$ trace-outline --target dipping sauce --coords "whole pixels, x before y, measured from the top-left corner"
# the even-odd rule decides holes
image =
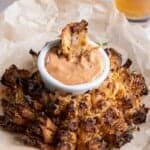
[[[49,74],[59,81],[65,84],[69,85],[73,85],[90,82],[91,81],[97,78],[100,73],[101,73],[103,69],[102,65],[103,66],[100,54],[98,50],[98,48],[91,51],[87,54],[85,56],[79,57],[75,57],[75,56],[70,60],[68,60],[65,56],[57,54],[58,48],[59,47],[53,47],[48,53],[46,57],[45,64],[47,70]]]

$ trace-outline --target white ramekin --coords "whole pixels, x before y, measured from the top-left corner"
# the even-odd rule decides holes
[[[103,62],[103,70],[100,74],[96,79],[91,81],[87,83],[80,84],[74,85],[67,85],[59,81],[49,74],[46,69],[45,64],[45,58],[48,51],[53,47],[57,45],[60,41],[60,39],[56,39],[58,40],[48,42],[41,50],[39,55],[38,58],[37,64],[38,68],[39,71],[42,79],[45,84],[49,89],[55,91],[53,90],[58,90],[62,92],[76,94],[80,94],[92,89],[99,87],[104,80],[105,80],[108,75],[110,68],[110,62],[108,57],[104,49],[100,48],[99,49],[100,56]],[[97,44],[91,41],[88,42],[94,46],[97,46]]]

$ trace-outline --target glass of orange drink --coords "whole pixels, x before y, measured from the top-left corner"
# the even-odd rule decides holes
[[[130,20],[144,21],[149,19],[148,18],[150,17],[150,0],[115,0],[115,4],[119,11],[123,12],[127,17]]]

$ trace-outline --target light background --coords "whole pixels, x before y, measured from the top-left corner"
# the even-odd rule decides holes
[[[2,11],[8,6],[15,1],[17,0],[0,0],[0,13]],[[145,23],[147,24],[144,23],[145,30],[148,37],[150,40],[150,19],[149,22]],[[111,0],[106,0],[109,1],[113,1]],[[138,24],[141,25],[143,26],[143,24]]]

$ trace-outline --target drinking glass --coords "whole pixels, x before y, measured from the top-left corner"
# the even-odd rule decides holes
[[[150,15],[150,0],[115,0],[115,4],[119,11],[123,12],[127,17],[130,21],[147,21],[149,19]]]

